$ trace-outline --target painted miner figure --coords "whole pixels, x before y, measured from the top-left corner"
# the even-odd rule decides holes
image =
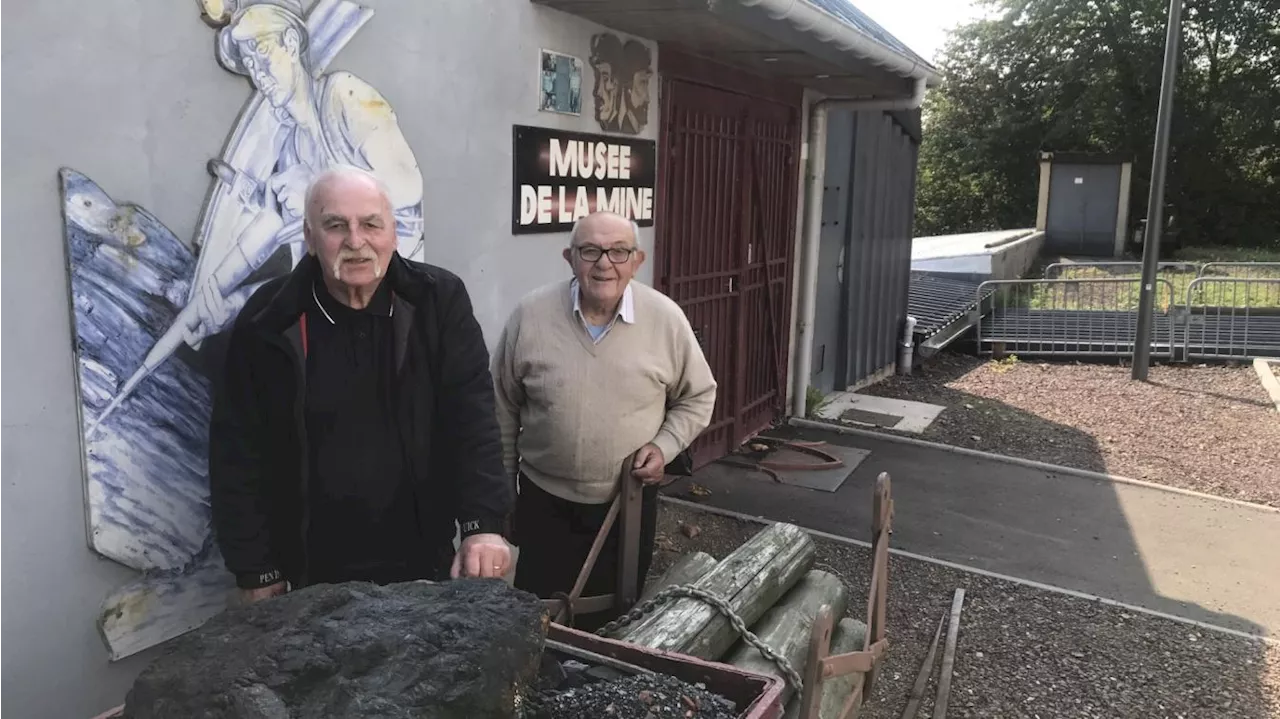
[[[395,113],[377,90],[348,72],[320,73],[372,13],[351,2],[321,3],[323,10],[309,27],[297,0],[201,0],[205,20],[218,27],[216,53],[223,68],[248,77],[256,92],[244,107],[221,156],[207,163],[215,178],[193,241],[200,251],[184,307],[92,426],[104,422],[144,380],[185,343],[198,350],[205,339],[227,328],[251,294],[267,280],[290,270],[303,257],[303,196],[310,181],[328,166],[347,165],[375,172],[386,188],[392,207],[399,253],[408,260],[421,259],[423,218],[422,179],[412,151],[399,128]]]
[[[234,290],[284,246],[291,246],[292,265],[304,255],[302,230],[303,196],[307,186],[323,169],[341,163],[373,171],[385,184],[392,207],[400,255],[419,260],[422,231],[422,180],[414,154],[400,131],[394,110],[377,90],[353,74],[341,70],[318,76],[317,51],[297,0],[259,0],[236,9],[217,34],[217,56],[222,67],[248,78],[267,105],[256,108],[263,117],[247,125],[248,133],[234,135],[224,158],[210,162],[210,171],[237,191],[229,193],[240,206],[226,211],[248,214],[247,224],[240,222],[230,247],[219,236],[209,237],[202,255],[213,251],[214,257],[202,257],[192,293],[201,325],[188,341],[219,331],[239,311]],[[360,17],[331,20],[326,36],[338,33],[343,22],[358,28]],[[268,167],[241,167],[236,154],[249,166],[268,158]]]

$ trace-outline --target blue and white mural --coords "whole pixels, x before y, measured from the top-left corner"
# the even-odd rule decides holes
[[[87,516],[91,548],[142,574],[105,600],[99,623],[113,660],[130,655],[194,628],[224,608],[233,586],[212,538],[206,460],[212,381],[221,362],[219,340],[249,296],[264,282],[290,270],[305,252],[301,227],[305,188],[314,175],[333,164],[352,164],[374,171],[387,185],[394,207],[401,255],[422,259],[422,177],[392,108],[377,90],[349,72],[327,70],[336,55],[374,13],[348,0],[319,0],[306,13],[298,0],[201,0],[202,17],[216,29],[216,59],[225,69],[247,77],[253,89],[220,156],[208,160],[211,184],[194,238],[183,242],[143,208],[118,202],[85,175],[64,167],[61,174],[85,460]]]

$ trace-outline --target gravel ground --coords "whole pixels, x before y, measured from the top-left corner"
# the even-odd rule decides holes
[[[1251,366],[1152,366],[1148,384],[1130,381],[1128,368],[1115,364],[1052,363],[1011,360],[993,361],[944,352],[908,376],[895,376],[861,391],[866,394],[938,404],[947,408],[923,435],[927,440],[1134,478],[1280,508],[1280,418]]]
[[[1280,716],[1280,648],[1106,605],[896,556],[891,558],[887,621],[890,647],[881,679],[860,719],[898,719],[941,615],[948,612],[956,587],[966,588],[947,716],[992,719],[1104,717],[1259,719]],[[680,553],[701,550],[721,559],[763,526],[663,503],[659,518],[659,537],[652,577],[664,570]],[[850,615],[865,613],[869,551],[819,539],[816,566],[840,576],[850,588]],[[920,715],[930,716],[946,629]],[[692,540],[679,530],[680,521],[700,528]]]

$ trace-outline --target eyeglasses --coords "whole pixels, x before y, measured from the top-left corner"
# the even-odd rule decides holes
[[[576,248],[575,249],[579,257],[586,262],[594,263],[598,261],[603,255],[607,254],[610,261],[615,264],[620,264],[627,261],[636,250],[638,248],[616,247],[606,249],[592,245],[584,245]]]

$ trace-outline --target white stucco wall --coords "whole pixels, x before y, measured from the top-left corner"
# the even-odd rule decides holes
[[[111,665],[93,624],[100,601],[132,572],[91,554],[86,542],[64,246],[57,177],[60,165],[84,172],[118,201],[139,203],[184,239],[192,235],[210,179],[204,163],[219,152],[250,89],[246,79],[223,70],[213,59],[213,31],[199,19],[195,2],[43,0],[5,5],[3,29],[3,222],[2,293],[3,321],[3,715],[18,717],[89,717],[121,702],[129,684],[153,652]],[[537,112],[537,67],[539,47],[588,58],[589,38],[600,27],[523,0],[367,0],[376,13],[332,65],[366,79],[390,101],[424,174],[427,260],[451,269],[465,278],[491,347],[513,303],[531,288],[567,275],[560,253],[566,234],[513,236],[510,231],[512,124],[600,132],[592,116],[590,66],[584,72],[582,117]],[[657,138],[657,81],[643,138]],[[652,249],[653,233],[643,228],[641,246]],[[639,279],[649,282],[652,268],[644,267]]]

